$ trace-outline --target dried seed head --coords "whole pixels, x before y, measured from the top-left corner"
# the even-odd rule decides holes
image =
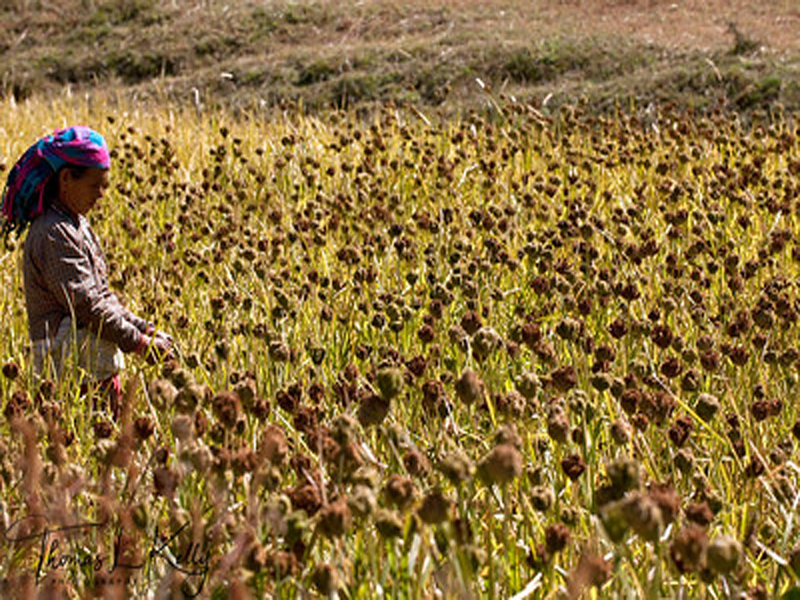
[[[649,487],[648,492],[648,497],[656,503],[661,511],[662,521],[665,526],[673,522],[680,510],[681,499],[679,495],[671,484],[652,483]]]
[[[577,376],[574,368],[570,365],[565,365],[552,371],[550,375],[550,381],[557,391],[564,393],[576,386],[577,382]]]
[[[531,503],[535,510],[542,512],[549,510],[553,503],[555,498],[553,490],[550,486],[538,485],[531,490]]]
[[[569,442],[569,435],[571,428],[568,416],[564,408],[559,405],[552,405],[550,409],[547,421],[547,428],[548,434],[555,442],[563,444]]]
[[[670,439],[676,447],[680,448],[685,444],[694,428],[694,421],[687,415],[681,415],[673,422],[668,431],[668,435]]]
[[[167,408],[172,405],[176,398],[178,391],[174,385],[169,381],[165,379],[154,379],[148,387],[149,396],[156,408]]]
[[[472,341],[473,352],[476,358],[481,361],[488,358],[503,346],[503,339],[492,327],[481,327],[475,334]]]
[[[723,535],[719,535],[712,540],[708,546],[706,552],[706,561],[709,568],[715,572],[724,575],[731,573],[737,567],[742,555],[742,546],[737,540],[729,536]]]
[[[191,381],[181,388],[174,397],[174,402],[176,411],[186,413],[191,413],[200,405],[204,402],[210,394],[207,388],[193,381]],[[162,396],[162,401],[167,399],[169,396]]]
[[[303,510],[308,516],[312,516],[318,512],[322,505],[322,499],[318,487],[310,482],[306,482],[292,489],[288,495],[292,505],[295,510]]]
[[[357,420],[351,415],[347,413],[342,413],[336,417],[331,429],[331,435],[335,441],[341,445],[345,445],[353,441],[357,440],[359,425]]]
[[[403,373],[399,368],[393,367],[382,367],[376,374],[376,384],[381,395],[385,400],[389,401],[399,395],[403,387],[404,382]]]
[[[20,369],[19,364],[12,360],[4,364],[2,368],[2,373],[4,377],[10,380],[16,380],[20,373]]]
[[[628,525],[640,536],[645,540],[652,542],[658,541],[663,525],[663,521],[661,511],[657,503],[647,495],[638,493],[627,496],[622,502],[623,515]]]
[[[455,385],[455,390],[460,400],[466,404],[473,404],[479,401],[483,398],[484,388],[483,380],[472,370],[467,367],[462,373]]]
[[[380,424],[384,421],[390,410],[390,401],[376,394],[369,394],[362,399],[358,410],[358,419],[363,427],[367,427]]]
[[[102,439],[108,439],[113,435],[114,427],[109,421],[103,419],[96,421],[92,425],[95,437],[99,440]]]
[[[507,443],[503,443],[494,447],[480,462],[477,469],[478,475],[485,484],[490,485],[496,484],[502,486],[508,484],[521,475],[522,471],[522,457],[519,451],[514,445]]]
[[[424,497],[420,506],[417,511],[422,521],[428,524],[438,524],[448,520],[452,517],[454,506],[454,502],[449,498],[440,490],[433,490]]]
[[[562,469],[569,479],[573,481],[577,480],[586,469],[586,464],[582,458],[576,454],[572,454],[562,458],[561,465]]]
[[[389,505],[397,508],[403,512],[412,506],[417,496],[417,487],[410,478],[394,474],[389,477],[382,491],[384,499]]]
[[[703,556],[708,544],[708,537],[704,528],[696,524],[691,523],[678,532],[670,546],[670,555],[677,568],[681,573],[685,573],[699,571],[703,565]]]
[[[257,392],[255,379],[251,377],[245,377],[236,383],[232,391],[238,396],[241,403],[244,408],[249,411],[251,410],[256,399]]]
[[[332,538],[337,538],[343,536],[349,528],[352,520],[352,514],[345,498],[341,498],[336,501],[323,507],[319,512],[319,517],[317,529],[323,537]]]
[[[168,375],[173,386],[180,389],[195,381],[194,378],[190,371],[180,367],[171,370]],[[154,380],[151,385],[156,386],[162,385],[163,384],[155,383],[163,380]]]
[[[374,517],[376,528],[381,536],[388,539],[400,537],[403,531],[403,521],[398,513],[384,509],[378,509],[375,513]]]
[[[460,451],[456,451],[449,454],[442,459],[437,466],[438,470],[449,480],[456,486],[470,479],[474,472],[474,466],[467,456]]]
[[[714,514],[706,501],[689,504],[685,510],[687,520],[703,527],[709,526],[714,518]]]
[[[259,456],[270,463],[279,466],[285,463],[289,449],[284,430],[275,425],[270,425],[264,429],[259,448]]]
[[[238,396],[235,393],[228,391],[217,393],[212,400],[212,407],[214,414],[219,422],[222,426],[230,429],[234,427],[240,415],[240,404]]]
[[[180,480],[179,476],[175,470],[166,466],[159,466],[153,470],[153,477],[155,492],[159,495],[169,499],[173,498],[178,486]]]
[[[482,323],[480,316],[475,310],[469,310],[462,317],[460,323],[461,326],[466,333],[471,336],[475,334],[480,330]]]
[[[353,515],[359,518],[364,518],[372,515],[376,508],[377,502],[372,488],[364,485],[356,485],[352,492],[347,498],[348,505]]]
[[[561,523],[556,523],[548,526],[545,531],[545,541],[547,549],[552,555],[563,550],[568,544],[571,538],[571,534],[569,528],[565,525]]]
[[[424,477],[430,470],[430,464],[426,456],[416,447],[409,447],[403,455],[403,463],[408,473],[413,477]]]
[[[140,440],[148,439],[155,431],[155,425],[151,417],[147,416],[141,416],[136,418],[133,425],[135,437]]]
[[[541,383],[536,374],[530,371],[526,371],[519,375],[516,381],[516,388],[522,396],[529,400],[535,397],[541,389]]]
[[[328,563],[321,563],[316,566],[312,578],[314,585],[323,596],[331,597],[335,595],[338,590],[341,586],[341,582],[339,573],[335,566]]]
[[[258,466],[258,456],[249,448],[242,448],[231,456],[231,467],[234,473],[239,476],[255,471]]]
[[[496,407],[499,413],[510,419],[515,420],[523,417],[527,406],[527,402],[524,396],[516,390],[510,390],[505,394],[497,396],[495,400]]]
[[[210,469],[214,461],[214,457],[210,449],[205,444],[192,441],[187,449],[187,454],[190,462],[197,473],[205,473]]]
[[[631,433],[631,429],[629,425],[623,421],[619,420],[615,420],[611,425],[610,430],[611,436],[615,443],[622,445],[626,444],[630,441]]]
[[[281,340],[273,340],[269,342],[268,351],[269,357],[276,362],[287,362],[291,360],[292,356],[291,348],[286,343]]]
[[[422,401],[423,408],[427,411],[436,414],[443,410],[447,410],[448,403],[443,383],[439,380],[432,379],[425,381],[422,385],[422,392],[423,396]]]
[[[171,429],[174,437],[182,442],[185,442],[191,438],[193,434],[193,426],[194,420],[191,416],[184,414],[176,414],[172,422]]]

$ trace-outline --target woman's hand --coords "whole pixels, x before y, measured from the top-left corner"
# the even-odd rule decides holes
[[[150,336],[145,336],[146,340],[146,345],[144,351],[144,356],[148,363],[155,364],[174,356],[174,340],[168,333],[156,329]]]

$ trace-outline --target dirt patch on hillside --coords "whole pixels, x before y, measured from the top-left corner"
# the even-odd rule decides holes
[[[554,24],[570,20],[576,28],[585,33],[616,33],[660,46],[687,50],[716,51],[729,48],[736,43],[736,33],[743,38],[740,42],[749,41],[766,50],[775,52],[800,51],[800,4],[795,0],[762,0],[755,2],[748,0],[663,0],[604,2],[592,1],[578,2],[544,2],[540,8],[542,16]]]
[[[423,2],[404,3],[406,12],[426,13],[446,10],[463,22],[476,20],[495,25],[498,36],[513,40],[526,31],[536,35],[551,35],[556,32],[568,32],[586,36],[615,34],[663,47],[679,50],[717,51],[729,48],[735,42],[736,32],[763,50],[779,52],[800,52],[800,3],[796,0],[628,0],[607,1],[597,0],[542,0],[531,2],[511,2],[499,0],[434,0]],[[366,0],[373,5],[386,5],[385,0]]]

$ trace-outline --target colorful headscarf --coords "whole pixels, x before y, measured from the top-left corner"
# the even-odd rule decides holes
[[[17,229],[22,230],[46,209],[44,193],[48,180],[65,165],[102,168],[110,168],[110,158],[105,139],[98,133],[87,127],[76,126],[59,130],[39,140],[25,152],[10,171],[3,194],[2,207],[2,214],[6,221],[6,230]]]

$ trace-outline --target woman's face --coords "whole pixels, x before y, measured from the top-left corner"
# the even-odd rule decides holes
[[[108,185],[108,169],[94,168],[88,168],[77,178],[67,167],[60,172],[59,199],[64,206],[76,214],[84,215],[90,211],[102,197]]]

